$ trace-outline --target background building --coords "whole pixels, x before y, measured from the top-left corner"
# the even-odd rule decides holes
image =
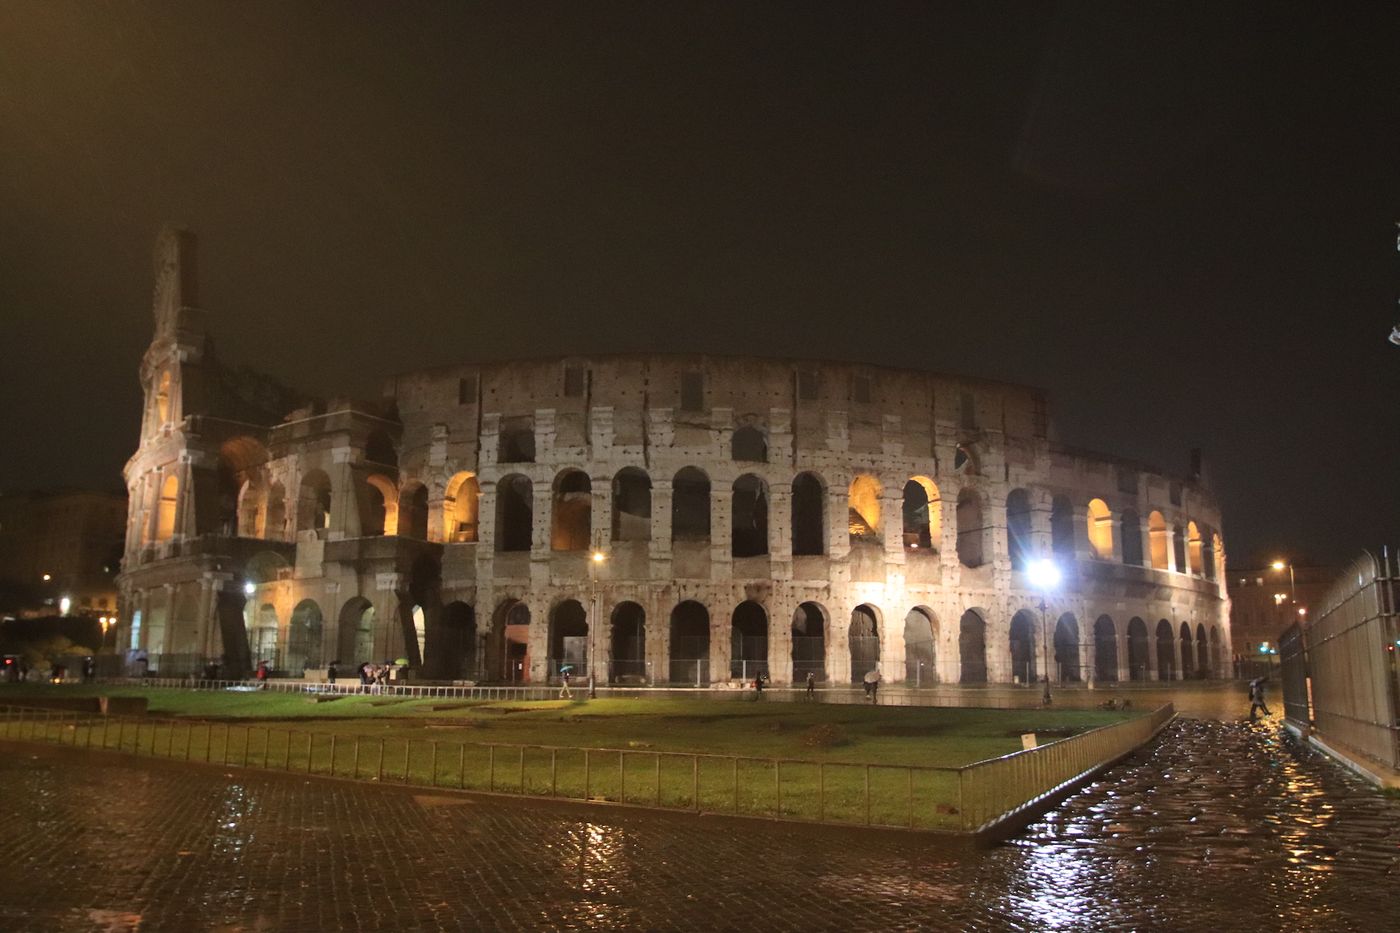
[[[1241,676],[1250,676],[1278,669],[1277,651],[1281,634],[1300,619],[1299,608],[1312,611],[1328,588],[1336,581],[1337,571],[1332,568],[1313,566],[1294,566],[1291,581],[1289,569],[1286,563],[1281,570],[1269,565],[1258,568],[1227,568],[1231,593],[1231,627],[1234,637],[1234,648],[1242,663]]]
[[[69,612],[96,616],[114,614],[117,607],[116,577],[123,548],[126,526],[127,502],[124,493],[81,490],[62,490],[0,495],[0,613],[18,616],[59,614],[65,598],[69,600]]]
[[[1222,673],[1231,654],[1219,509],[1200,476],[1172,478],[1145,464],[1054,444],[1044,393],[1021,386],[850,363],[683,355],[584,356],[450,367],[394,377],[381,403],[303,399],[267,379],[218,365],[195,296],[193,235],[168,229],[158,245],[154,337],[140,368],[146,407],[139,447],[125,468],[130,498],[123,577],[122,645],[150,654],[150,669],[180,674],[217,655],[235,672],[263,658],[289,674],[400,656],[430,679],[545,680],[567,667],[608,680],[701,683],[748,679],[765,669],[778,682],[806,677],[853,683],[877,667],[887,681],[976,683],[1055,680],[1181,679]],[[1053,558],[1064,576],[1058,589],[1041,594],[1026,571],[1035,558]]]

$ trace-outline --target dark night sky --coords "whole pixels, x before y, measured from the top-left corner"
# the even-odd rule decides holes
[[[137,364],[150,335],[151,247],[163,220],[186,222],[201,235],[202,296],[224,360],[257,366],[312,393],[375,395],[384,374],[444,363],[539,354],[672,350],[834,357],[955,372],[1048,387],[1061,439],[1185,471],[1189,447],[1202,446],[1225,510],[1226,549],[1237,564],[1284,551],[1306,561],[1343,561],[1362,547],[1400,539],[1400,349],[1386,344],[1400,282],[1394,221],[1400,220],[1400,16],[1390,4],[1030,4],[598,3],[122,3],[4,0],[0,19],[0,489],[115,484],[138,430]]]

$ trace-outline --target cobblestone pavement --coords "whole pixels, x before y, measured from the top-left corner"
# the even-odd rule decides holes
[[[1400,801],[1383,797],[1310,750],[1295,748],[1273,725],[1184,720],[1172,726],[1165,740],[1074,796],[1011,843],[981,850],[924,836],[418,793],[403,789],[171,763],[50,747],[0,743],[0,815],[7,843],[0,861],[0,928],[8,930],[763,930],[1400,930]]]

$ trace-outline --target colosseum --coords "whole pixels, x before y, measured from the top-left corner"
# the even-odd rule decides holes
[[[344,671],[365,660],[406,659],[406,676],[425,681],[545,682],[566,668],[604,683],[728,685],[766,671],[773,681],[857,682],[873,668],[889,683],[1174,680],[1215,675],[1231,654],[1219,511],[1200,474],[1176,479],[1142,463],[1058,445],[1043,392],[1015,385],[854,363],[692,355],[581,356],[443,367],[389,378],[381,401],[316,400],[216,360],[196,291],[194,235],[170,227],[156,249],[155,334],[140,368],[146,403],[139,445],[125,470],[130,497],[119,644],[151,671],[182,675],[217,657],[230,675],[266,660],[277,674],[318,678],[333,661]],[[1059,567],[1060,585],[1039,590],[1027,569],[1043,559]]]

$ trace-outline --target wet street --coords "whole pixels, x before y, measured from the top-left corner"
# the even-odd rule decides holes
[[[1076,795],[1010,843],[981,851],[923,836],[430,794],[284,775],[244,772],[20,744],[0,744],[0,812],[8,841],[0,861],[0,927],[9,930],[841,930],[1400,930],[1400,800],[1385,798],[1312,751],[1296,748],[1271,724],[1185,720],[1171,726],[1161,742]]]

